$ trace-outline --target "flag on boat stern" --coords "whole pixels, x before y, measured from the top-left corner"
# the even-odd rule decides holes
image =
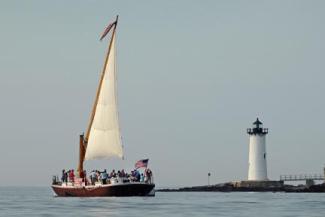
[[[135,164],[135,168],[137,169],[143,167],[147,167],[149,159],[144,159],[137,161]]]
[[[106,36],[114,25],[116,25],[117,21],[113,21],[115,22],[110,23],[106,28],[103,33],[100,39],[100,41]]]

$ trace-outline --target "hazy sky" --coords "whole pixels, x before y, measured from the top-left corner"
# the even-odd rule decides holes
[[[85,162],[86,168],[124,168],[131,169],[136,160],[148,157],[158,186],[182,186],[207,184],[207,172],[212,172],[211,183],[246,179],[248,168],[248,137],[246,130],[258,116],[269,130],[267,137],[268,167],[269,179],[279,179],[280,174],[321,173],[325,162],[325,128],[324,75],[325,63],[325,1],[165,1],[8,1],[0,1],[0,96],[1,102],[0,125],[1,139],[0,148],[0,185],[50,185],[52,174],[60,174],[61,168],[76,168],[78,159],[78,136],[86,129],[108,41],[99,42],[99,38],[108,22],[120,15],[117,37],[119,111],[126,159],[123,163],[118,159]]]

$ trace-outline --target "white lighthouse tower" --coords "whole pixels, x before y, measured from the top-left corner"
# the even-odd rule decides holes
[[[257,119],[253,124],[253,128],[249,128],[248,127],[247,132],[249,135],[249,159],[248,180],[251,181],[267,181],[268,179],[267,175],[266,152],[266,146],[265,142],[266,134],[268,134],[268,129],[262,127],[262,123],[257,117]]]

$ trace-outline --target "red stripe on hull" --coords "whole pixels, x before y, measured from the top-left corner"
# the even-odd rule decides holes
[[[155,186],[154,184],[140,183],[130,183],[126,184],[112,185],[90,186],[68,186],[52,185],[52,189],[58,196],[65,197],[97,197],[120,196],[150,196],[149,193],[153,190]]]

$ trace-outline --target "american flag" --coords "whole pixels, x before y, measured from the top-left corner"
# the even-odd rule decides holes
[[[137,161],[135,164],[135,168],[137,169],[143,167],[147,167],[149,159],[144,159]]]
[[[115,22],[109,24],[104,31],[100,39],[100,41],[106,36],[114,25],[116,25],[117,21],[113,21]]]

